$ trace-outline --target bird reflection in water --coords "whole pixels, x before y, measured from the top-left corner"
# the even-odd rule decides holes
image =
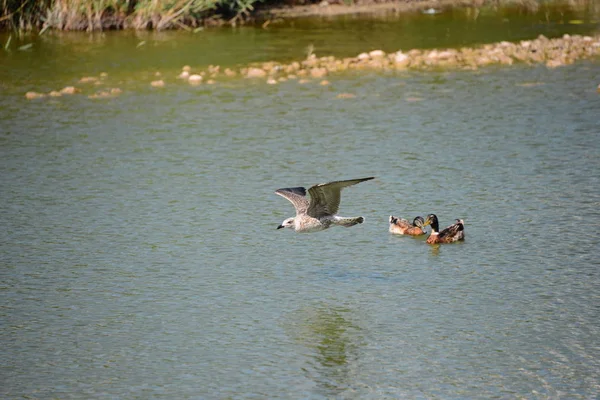
[[[310,350],[311,359],[310,366],[304,369],[310,379],[316,382],[319,393],[327,397],[337,396],[352,388],[356,381],[356,372],[358,368],[358,348],[365,344],[361,328],[352,321],[355,316],[350,308],[320,305],[313,308],[299,310],[295,317],[301,317],[296,320],[296,325],[293,333],[294,337]]]

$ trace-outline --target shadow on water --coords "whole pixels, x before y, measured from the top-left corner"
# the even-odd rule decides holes
[[[291,320],[287,328],[294,340],[304,346],[308,351],[310,360],[304,371],[307,377],[317,385],[316,392],[327,397],[340,395],[351,387],[355,381],[354,377],[359,355],[358,349],[364,345],[362,330],[353,320],[355,316],[350,308],[323,303],[312,307],[307,307],[299,310],[290,316]]]

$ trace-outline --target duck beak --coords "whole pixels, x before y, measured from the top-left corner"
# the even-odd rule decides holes
[[[428,216],[428,219],[427,217],[423,224],[423,227],[430,225],[431,221],[431,220]]]
[[[279,229],[284,228],[284,226],[282,225],[280,225],[276,228]]]

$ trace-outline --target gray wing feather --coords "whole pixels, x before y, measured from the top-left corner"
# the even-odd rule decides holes
[[[310,203],[308,207],[307,214],[315,218],[331,215],[335,215],[338,211],[341,197],[341,190],[346,187],[354,185],[367,180],[374,179],[374,177],[331,182],[312,186],[308,191],[311,198]]]
[[[285,198],[291,202],[294,206],[296,210],[297,215],[306,213],[309,206],[309,201],[306,196],[306,189],[302,187],[298,187],[296,188],[284,188],[276,190],[275,193]]]

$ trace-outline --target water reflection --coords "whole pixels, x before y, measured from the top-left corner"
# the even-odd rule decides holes
[[[440,244],[432,244],[434,245],[430,245],[430,252],[432,256],[438,257],[440,254]]]
[[[354,381],[354,374],[358,361],[359,354],[358,349],[364,345],[362,330],[353,320],[355,316],[352,309],[328,304],[321,304],[312,308],[301,309],[294,314],[295,328],[291,335],[309,350],[310,364],[304,370],[308,377],[316,383],[317,387],[316,392],[325,396],[336,396],[349,389]]]

